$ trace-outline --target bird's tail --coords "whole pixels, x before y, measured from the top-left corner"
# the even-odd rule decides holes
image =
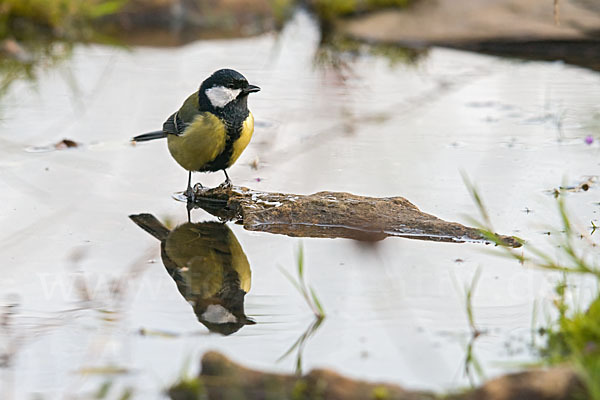
[[[143,213],[142,214],[132,215],[129,216],[130,219],[143,229],[159,240],[161,241],[165,240],[170,232],[168,228],[167,228],[151,214]]]
[[[153,131],[155,132],[151,132],[136,136],[132,138],[132,141],[139,142],[148,141],[167,137],[167,133],[163,131]]]

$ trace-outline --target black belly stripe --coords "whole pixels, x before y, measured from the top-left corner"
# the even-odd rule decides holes
[[[224,149],[214,160],[207,164],[205,166],[201,171],[217,171],[228,168],[230,166],[229,164],[233,151],[233,145],[235,142],[241,135],[243,125],[241,123],[237,126],[230,126],[227,122],[222,120],[226,127],[227,137]]]
[[[225,124],[227,137],[224,149],[214,160],[204,166],[200,171],[216,171],[229,168],[234,144],[240,138],[243,128],[243,124],[249,115],[249,111],[246,105],[246,97],[244,97],[242,103],[234,102],[229,103],[226,107],[215,112],[215,114]]]

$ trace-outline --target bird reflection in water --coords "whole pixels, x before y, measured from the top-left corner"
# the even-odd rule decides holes
[[[129,215],[134,222],[161,242],[161,257],[167,271],[176,283],[178,290],[191,305],[200,322],[213,332],[229,335],[236,332],[245,325],[256,323],[247,317],[244,312],[244,298],[250,289],[251,271],[247,258],[234,234],[226,224],[216,222],[184,223],[171,230],[166,227],[151,214]]]

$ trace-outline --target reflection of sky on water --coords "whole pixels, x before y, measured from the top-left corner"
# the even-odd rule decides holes
[[[414,66],[390,66],[388,60],[364,54],[341,71],[312,64],[319,36],[313,23],[302,13],[277,37],[266,35],[251,39],[203,41],[172,49],[136,48],[130,51],[99,46],[76,46],[71,62],[42,74],[38,83],[16,82],[4,99],[0,136],[0,202],[2,271],[1,294],[17,293],[21,301],[11,335],[25,335],[10,370],[3,370],[3,391],[52,394],[96,389],[103,377],[75,373],[89,366],[117,365],[131,372],[115,378],[118,384],[135,386],[141,399],[160,398],[157,391],[174,382],[187,362],[194,373],[200,353],[213,348],[252,368],[293,371],[293,357],[276,362],[312,322],[312,314],[277,267],[293,271],[298,239],[245,231],[239,225],[230,225],[252,268],[252,290],[245,298],[245,313],[258,322],[228,337],[208,335],[159,262],[159,243],[128,220],[127,215],[146,211],[176,224],[186,221],[185,207],[171,199],[171,193],[185,189],[186,174],[170,157],[164,143],[157,142],[131,147],[127,140],[135,134],[157,128],[210,71],[223,67],[236,68],[264,90],[249,101],[258,123],[254,139],[230,173],[234,184],[281,192],[309,193],[321,190],[343,191],[372,196],[404,196],[424,211],[448,220],[464,222],[475,209],[459,174],[463,169],[477,184],[499,232],[521,236],[543,245],[547,238],[538,233],[558,219],[552,198],[543,192],[559,185],[564,178],[575,184],[583,175],[599,175],[597,147],[582,144],[592,115],[598,112],[599,74],[557,63],[519,62],[436,48]],[[525,344],[530,336],[533,302],[546,303],[552,296],[553,276],[529,270],[484,252],[490,248],[475,244],[446,244],[389,238],[373,245],[341,239],[303,239],[307,274],[329,315],[304,348],[303,368],[330,367],[350,376],[401,383],[411,388],[445,389],[468,384],[461,368],[469,332],[462,298],[452,281],[468,282],[479,265],[483,267],[474,300],[476,322],[489,333],[476,340],[475,353],[489,376],[508,370],[507,362],[530,360]],[[568,203],[583,222],[597,218],[595,189],[569,196]],[[26,147],[57,142],[65,137],[83,143],[83,148],[42,153],[25,152]],[[116,302],[107,291],[112,280],[124,277],[122,300]],[[221,183],[222,174],[195,174],[206,186]],[[94,301],[83,302],[75,283],[85,280]],[[596,292],[584,282],[579,283],[582,301]],[[118,311],[119,318],[113,322],[98,310]],[[194,211],[194,221],[211,218],[201,211]],[[562,134],[552,120],[548,114],[560,116]],[[258,171],[249,167],[258,158]],[[158,334],[139,335],[140,329]]]

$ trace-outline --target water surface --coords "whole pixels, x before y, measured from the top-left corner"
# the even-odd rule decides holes
[[[482,268],[474,299],[475,322],[487,333],[476,340],[473,350],[487,377],[514,370],[535,357],[528,348],[535,307],[538,324],[547,322],[556,277],[492,255],[486,245],[426,242],[397,237],[370,244],[346,239],[301,239],[249,231],[236,224],[229,225],[251,268],[251,286],[244,300],[245,314],[257,323],[244,326],[231,335],[209,334],[162,265],[159,242],[128,219],[128,214],[151,213],[171,228],[187,221],[185,206],[170,197],[185,188],[187,174],[170,158],[165,142],[130,145],[130,136],[157,128],[212,71],[224,67],[236,68],[263,90],[249,100],[256,119],[255,137],[229,174],[235,183],[264,191],[307,194],[323,190],[344,191],[370,196],[404,196],[424,211],[444,219],[468,224],[477,211],[461,179],[462,170],[477,184],[498,232],[520,236],[555,253],[544,234],[558,219],[554,199],[545,192],[566,183],[573,185],[600,173],[598,144],[585,145],[584,136],[598,133],[600,74],[560,63],[523,62],[434,47],[414,65],[393,64],[386,57],[365,52],[339,55],[336,64],[314,63],[320,39],[316,24],[306,14],[298,14],[278,36],[270,34],[248,39],[206,40],[175,48],[138,47],[128,50],[99,46],[76,46],[70,60],[42,74],[36,83],[16,81],[2,101],[0,143],[1,294],[9,322],[2,328],[3,352],[13,355],[0,371],[0,392],[3,398],[57,398],[94,392],[108,379],[120,388],[132,387],[138,399],[164,398],[162,391],[183,373],[196,374],[200,355],[208,349],[218,350],[244,365],[269,371],[294,372],[297,354],[279,360],[313,322],[312,313],[279,268],[295,273],[297,249],[302,242],[308,279],[323,303],[327,317],[303,348],[302,368],[327,367],[353,377],[398,383],[413,388],[441,391],[469,385],[463,365],[469,334],[462,288]],[[568,204],[583,227],[598,219],[597,187],[568,195]],[[577,299],[583,304],[596,292],[592,284],[583,280],[577,284]],[[82,145],[63,151],[38,151],[67,137]],[[219,173],[195,175],[205,185],[218,185],[224,177]],[[192,222],[215,220],[210,214],[195,209]]]

